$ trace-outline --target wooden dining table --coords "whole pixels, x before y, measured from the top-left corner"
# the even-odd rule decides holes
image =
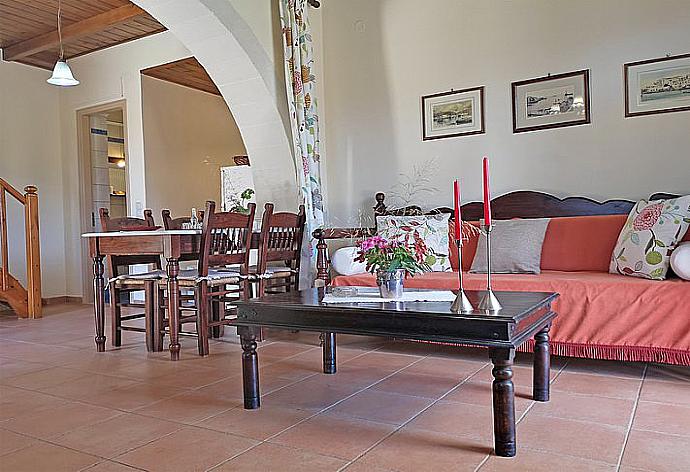
[[[105,328],[105,295],[104,258],[108,256],[143,255],[160,255],[166,260],[167,292],[167,305],[169,316],[170,356],[173,361],[178,360],[180,355],[179,328],[180,311],[179,306],[179,259],[182,254],[200,252],[201,230],[161,230],[102,232],[83,233],[82,237],[88,239],[90,255],[93,259],[94,289],[95,341],[97,352],[104,352],[106,343]],[[251,249],[259,248],[260,232],[254,231],[252,239]]]

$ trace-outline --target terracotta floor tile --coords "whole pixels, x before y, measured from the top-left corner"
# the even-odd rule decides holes
[[[43,442],[41,442],[20,450],[0,457],[0,470],[15,472],[35,472],[40,471],[63,472],[75,472],[101,461],[103,459],[100,458]]]
[[[371,464],[367,464],[363,462],[356,461],[344,469],[345,472],[396,472],[392,469],[375,466]]]
[[[665,381],[681,382],[686,383],[690,382],[690,367],[686,366],[655,364],[650,364],[645,377],[647,379]]]
[[[53,438],[75,429],[103,421],[119,414],[117,411],[95,406],[72,402],[65,402],[61,404],[43,408],[3,422],[2,427],[12,431],[43,439]]]
[[[104,461],[89,468],[84,470],[84,472],[136,472],[141,469],[136,469],[120,463],[112,461]]]
[[[128,379],[97,374],[89,374],[72,381],[63,383],[51,389],[50,394],[72,400],[86,400],[97,397],[102,394],[117,389],[135,385],[136,381]]]
[[[191,391],[157,402],[142,408],[134,411],[138,414],[186,424],[193,424],[202,420],[236,407],[240,404],[239,400],[235,398],[220,396],[198,391]]]
[[[642,430],[649,430],[658,432],[689,436],[688,443],[690,448],[690,407],[685,406],[639,401],[633,424],[633,429]]]
[[[685,382],[673,382],[645,379],[640,396],[640,400],[656,402],[667,403],[690,406],[690,379]]]
[[[533,371],[532,367],[513,365],[513,376],[512,380],[515,386],[527,387],[531,388],[533,384]],[[474,375],[471,379],[474,381],[493,382],[492,365],[488,364],[479,372]],[[558,375],[558,371],[555,369],[550,369],[550,379],[553,380]]]
[[[572,472],[612,472],[616,471],[615,465],[607,464],[583,459],[570,456],[559,455],[542,451],[531,450],[524,447],[519,447],[516,456],[511,458],[498,457],[492,454],[488,460],[478,471],[483,472],[550,472],[558,470]]]
[[[214,472],[227,472],[231,471],[252,472],[280,471],[299,470],[313,472],[336,472],[348,462],[339,459],[317,454],[313,452],[291,448],[269,443],[265,443],[213,469]]]
[[[625,439],[625,428],[598,424],[594,423],[534,415],[529,414],[517,425],[517,442],[518,450],[523,446],[532,449],[573,456],[591,460],[595,460],[611,464],[616,464]]]
[[[321,367],[318,365],[307,367],[300,365],[295,365],[288,360],[280,362],[265,363],[260,360],[260,364],[259,371],[261,376],[266,378],[279,377],[295,381],[304,379],[321,372]],[[241,366],[241,364],[236,364],[237,366]]]
[[[347,366],[371,367],[379,369],[384,369],[392,372],[406,367],[416,362],[421,360],[421,358],[417,356],[405,355],[388,353],[376,351],[377,352],[370,352],[346,362]]]
[[[452,401],[490,407],[492,406],[492,383],[483,381],[469,380],[461,385],[442,399],[445,401]],[[515,406],[516,410],[525,410],[528,405],[532,403],[532,391],[531,386],[525,386],[515,385]]]
[[[621,464],[625,467],[634,467],[659,472],[677,472],[690,470],[690,449],[687,437],[670,435],[648,431],[640,431],[632,430],[628,439]]]
[[[235,434],[259,440],[263,440],[285,429],[314,414],[312,411],[283,408],[270,405],[265,405],[255,410],[246,410],[241,406],[227,411],[198,423],[197,426]]]
[[[138,382],[129,383],[122,387],[100,392],[98,395],[80,400],[84,402],[115,409],[127,411],[131,411],[145,407],[154,403],[189,391],[190,390],[149,382]]]
[[[439,401],[408,424],[405,428],[416,429],[422,429],[439,433],[464,436],[474,438],[490,444],[493,437],[493,421],[492,408],[454,402]],[[520,412],[516,411],[516,419]]]
[[[452,359],[440,357],[427,357],[405,369],[405,372],[416,373],[422,373],[428,375],[433,375],[445,378],[451,381],[458,383],[473,374],[487,363],[483,362],[470,361],[462,359]]]
[[[568,372],[562,372],[551,385],[551,391],[562,391],[574,393],[607,397],[629,399],[636,399],[641,381],[636,379],[612,377]]]
[[[60,398],[40,393],[9,387],[0,386],[0,421],[7,420],[13,418],[20,418],[41,409],[64,404],[65,400]]]
[[[471,438],[446,435],[423,430],[409,430],[405,428],[385,440],[370,451],[358,461],[365,471],[368,466],[394,470],[400,472],[416,472],[428,470],[443,471],[474,471],[479,464],[491,451],[491,445]]]
[[[104,422],[74,430],[52,440],[55,443],[67,447],[103,457],[111,458],[147,443],[179,429],[181,425],[153,418],[130,414],[123,414]]]
[[[337,367],[337,373],[333,375],[327,374],[320,374],[334,384],[344,384],[359,388],[363,388],[371,385],[389,376],[394,372],[389,369],[367,366],[343,364]]]
[[[598,375],[604,375],[612,377],[617,377],[635,379],[641,379],[644,369],[645,364],[641,363],[600,360],[573,358],[568,361],[565,370],[567,372],[574,372]]]
[[[51,367],[47,364],[35,362],[26,362],[21,360],[8,358],[0,358],[0,383],[4,384],[6,380],[16,376],[25,375],[34,372],[46,369],[46,368]]]
[[[635,402],[632,400],[584,395],[573,394],[565,392],[553,392],[549,402],[536,402],[531,410],[530,415],[550,416],[560,418],[573,419],[616,426],[628,427]]]
[[[8,430],[0,429],[0,456],[12,452],[29,446],[36,442],[35,440],[27,436],[21,435]]]
[[[365,390],[337,405],[329,411],[335,414],[375,421],[400,425],[420,412],[433,401],[426,398],[393,394],[381,391]]]
[[[207,386],[197,389],[197,391],[230,399],[243,400],[243,384],[241,375],[222,380]],[[295,380],[265,375],[260,371],[260,393],[262,396],[267,395],[276,390],[296,382]]]
[[[395,425],[379,423],[353,418],[344,418],[326,414],[321,414],[297,425],[270,440],[270,442],[316,452],[322,454],[348,460],[352,460],[395,430]]]
[[[428,375],[406,370],[405,370],[390,377],[375,385],[372,389],[394,393],[430,398],[435,399],[447,392],[460,382],[456,379],[449,378],[446,376]]]
[[[277,341],[278,342],[270,342],[269,344],[259,343],[258,352],[259,358],[278,360],[281,360],[304,352],[312,349],[316,350],[318,347],[311,346],[294,343]]]
[[[200,428],[188,427],[161,438],[139,448],[117,457],[116,461],[152,472],[189,471],[206,470],[243,451],[257,444],[257,442],[246,438]]]
[[[269,394],[262,398],[262,404],[280,407],[313,410],[321,410],[347,397],[352,394],[351,388],[338,388],[315,384],[307,384],[301,382],[286,387]]]
[[[57,386],[89,375],[79,370],[68,369],[60,367],[51,367],[45,369],[7,379],[4,383],[8,385],[33,390],[41,391],[45,393],[49,393]]]

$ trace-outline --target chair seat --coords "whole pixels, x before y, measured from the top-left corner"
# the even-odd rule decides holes
[[[257,278],[264,278],[268,279],[275,278],[284,278],[298,273],[298,271],[286,266],[267,266],[265,270],[261,273],[257,273],[258,267],[254,266],[250,268],[250,273]]]
[[[229,284],[236,284],[249,277],[242,275],[237,270],[222,268],[218,269],[209,269],[207,276],[200,276],[197,269],[189,269],[181,270],[178,276],[178,282],[180,286],[185,287],[195,286],[195,285],[203,280],[206,280],[210,286],[213,286]],[[167,283],[167,276],[165,276],[161,279],[160,283],[164,284]]]
[[[132,286],[143,286],[147,280],[159,280],[165,277],[166,275],[165,271],[161,269],[157,269],[149,272],[130,274],[124,274],[111,279],[117,288],[124,288]]]

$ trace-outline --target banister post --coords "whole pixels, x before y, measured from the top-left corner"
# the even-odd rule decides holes
[[[42,314],[41,279],[40,246],[39,219],[39,215],[37,187],[29,185],[24,188],[25,194],[25,227],[26,249],[27,276],[28,312],[30,318],[40,318]]]
[[[328,253],[328,247],[326,243],[322,229],[317,229],[311,234],[317,241],[316,247],[317,251],[317,259],[316,263],[317,273],[314,285],[318,287],[330,284]]]

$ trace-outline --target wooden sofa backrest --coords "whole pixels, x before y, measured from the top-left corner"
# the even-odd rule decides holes
[[[585,197],[571,197],[561,198],[542,192],[525,190],[512,192],[494,198],[491,202],[492,214],[495,219],[534,218],[550,218],[563,217],[628,214],[636,202],[628,200],[617,199],[601,202]],[[330,282],[328,251],[326,240],[367,237],[376,233],[376,228],[325,228],[314,230],[313,236],[317,241],[317,280],[321,280],[326,284]],[[397,216],[406,216],[430,214],[449,213],[453,220],[453,209],[448,207],[439,207],[425,211],[419,206],[413,205],[397,208],[388,208],[385,202],[385,194],[381,191],[375,195],[376,204],[373,208],[374,217],[390,215]],[[483,202],[470,202],[462,205],[462,216],[464,221],[476,221],[483,217]],[[664,193],[655,193],[648,200],[656,200],[673,198],[679,195]]]

